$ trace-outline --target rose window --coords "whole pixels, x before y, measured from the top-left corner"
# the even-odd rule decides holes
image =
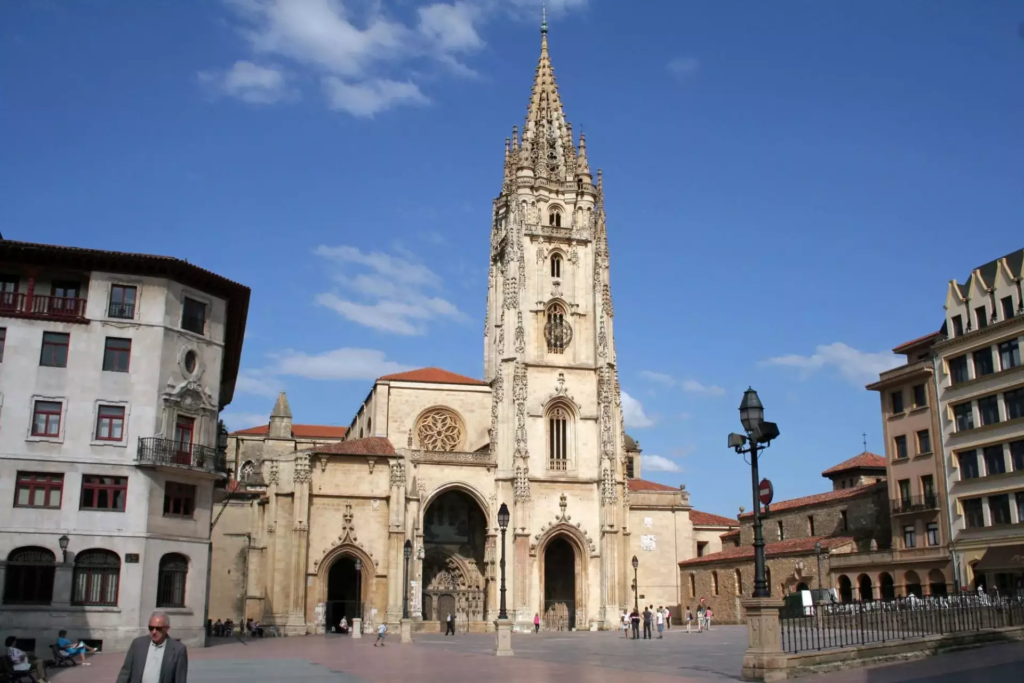
[[[450,411],[442,409],[436,409],[428,412],[421,418],[417,430],[417,434],[420,445],[424,450],[452,452],[456,450],[462,440],[462,430],[458,418]]]

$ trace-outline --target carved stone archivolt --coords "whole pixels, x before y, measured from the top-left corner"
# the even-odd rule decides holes
[[[455,452],[463,442],[463,430],[460,419],[450,410],[443,408],[437,408],[426,411],[420,418],[416,428],[417,437],[422,450]]]

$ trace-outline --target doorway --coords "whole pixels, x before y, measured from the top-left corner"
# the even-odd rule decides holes
[[[554,539],[548,544],[544,554],[544,609],[543,618],[545,628],[549,630],[573,630],[576,622],[576,559],[574,549],[566,539],[560,536]]]
[[[361,583],[361,574],[356,568],[356,558],[349,555],[342,555],[332,564],[328,574],[326,605],[326,621],[325,625],[327,633],[334,632],[343,616],[351,627],[353,618],[362,618]]]

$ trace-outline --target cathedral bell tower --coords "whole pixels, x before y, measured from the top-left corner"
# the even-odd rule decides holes
[[[551,521],[561,519],[566,537],[577,533],[575,617],[577,627],[616,618],[619,606],[625,604],[624,536],[627,529],[624,436],[614,340],[608,250],[601,171],[594,184],[583,134],[576,139],[564,113],[548,49],[547,21],[541,26],[541,50],[522,134],[516,126],[505,142],[503,183],[493,209],[485,341],[485,378],[492,385],[491,448],[497,460],[500,496],[515,503],[511,531],[515,531],[512,608],[530,618],[548,599],[542,570],[544,546],[553,528]]]

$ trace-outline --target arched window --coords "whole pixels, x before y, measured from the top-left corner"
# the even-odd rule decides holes
[[[185,597],[188,568],[188,560],[185,556],[175,553],[168,553],[161,558],[159,566],[156,607],[185,608]]]
[[[550,257],[550,267],[551,277],[556,278],[561,278],[562,258],[560,254],[556,253]]]
[[[770,596],[771,595],[772,587],[771,571],[769,567],[765,566],[766,587]]]
[[[552,209],[549,214],[549,225],[555,227],[561,227],[561,212],[556,209]]]
[[[239,469],[238,477],[239,481],[246,482],[255,474],[255,466],[254,462],[250,460],[243,463]]]
[[[3,604],[12,604],[50,605],[52,598],[55,570],[55,554],[46,548],[36,547],[23,547],[12,550],[8,556],[5,577]]]
[[[734,569],[736,593],[737,596],[741,596],[743,593],[742,575],[740,569]]]
[[[101,549],[91,549],[76,554],[73,581],[72,604],[79,605],[115,606],[118,602],[119,577],[121,563],[119,556],[113,552]]]
[[[570,426],[572,415],[568,408],[561,404],[557,404],[548,410],[548,453],[549,469],[557,471],[564,471],[568,469],[570,441]]]
[[[717,571],[712,571],[712,589],[713,595],[719,595],[719,579]]]
[[[566,319],[565,308],[559,303],[552,303],[547,310],[547,320],[545,326],[545,336],[548,352],[562,354],[572,340],[572,330]]]
[[[852,583],[848,576],[842,575],[838,578],[839,594],[841,602],[845,603],[849,603],[853,601],[853,596]]]

